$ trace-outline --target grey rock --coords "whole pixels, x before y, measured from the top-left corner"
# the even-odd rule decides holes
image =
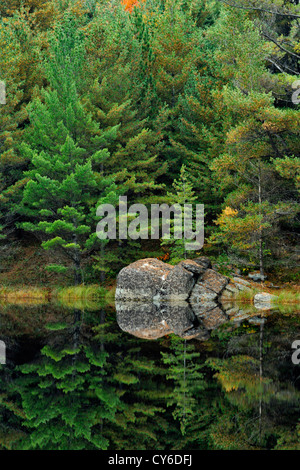
[[[266,319],[261,317],[257,317],[258,316],[254,317],[251,317],[248,321],[253,324],[258,325],[264,324],[266,321]]]
[[[130,302],[116,302],[116,316],[118,325],[124,331],[139,338],[150,340],[154,340],[173,333],[183,338],[188,339],[198,338],[207,336],[207,332],[203,326],[199,324],[190,306],[187,302],[182,302],[178,304],[170,303],[164,303],[159,306],[152,303]]]
[[[272,308],[272,302],[273,304],[277,297],[268,293],[259,293],[261,294],[256,294],[254,298],[254,305],[256,309],[267,310]]]
[[[239,291],[251,291],[251,288],[243,284],[239,283],[235,283],[235,285]]]
[[[188,271],[180,265],[177,265],[169,272],[161,287],[162,300],[177,301],[186,300],[189,298],[191,291],[195,283],[195,279],[192,273]]]
[[[259,273],[250,273],[249,272],[248,277],[251,279],[255,282],[262,282],[267,279],[267,276],[264,276]]]
[[[238,315],[240,310],[238,306],[234,306],[230,308],[231,309],[226,310],[226,314],[230,317],[234,317],[234,316]]]
[[[224,311],[226,313],[231,310],[235,307],[235,303],[230,301],[227,301],[221,304],[222,308]]]
[[[237,282],[235,283],[244,284],[246,286],[251,286],[250,282],[246,281],[246,280],[240,277],[233,277],[233,281]]]
[[[194,327],[195,316],[190,306],[187,302],[175,303],[165,303],[167,302],[161,304],[160,313],[164,321],[168,326],[169,329],[177,335],[181,335],[185,332]]]
[[[199,275],[204,274],[205,270],[205,268],[194,260],[185,260],[181,262],[178,264],[187,270],[191,272],[191,273]]]
[[[205,341],[209,339],[210,336],[209,331],[202,327],[196,327],[187,331],[180,335],[181,338],[188,339],[188,340],[192,339],[196,339],[201,341]]]
[[[216,302],[210,301],[212,302],[200,303],[191,303],[191,306],[194,313],[199,318],[206,314],[210,311],[218,307],[218,305]]]
[[[238,288],[234,285],[236,284],[230,284],[230,283],[225,287],[224,292],[225,294],[228,290],[228,292],[234,294],[238,293]]]
[[[242,311],[240,311],[233,316],[232,315],[231,321],[236,322],[241,322],[247,319],[249,319],[250,315]]]
[[[221,294],[225,287],[227,286],[229,282],[229,278],[211,269],[207,269],[201,280],[202,285],[218,294]]]
[[[152,303],[128,302],[121,303],[117,302],[116,305],[116,317],[118,325],[123,331],[140,338],[152,340],[162,337],[171,333],[172,332],[165,322],[159,309]]]
[[[117,277],[117,285],[115,297],[116,301],[121,300],[126,301],[137,300],[152,301],[155,296],[159,295],[162,287],[167,276],[174,267],[156,259],[149,258],[137,261],[122,269]]]
[[[217,293],[210,289],[206,287],[201,283],[196,283],[196,284],[192,290],[190,297],[190,302],[193,303],[201,303],[201,304],[210,302],[216,300],[218,296]]]
[[[204,268],[204,270],[208,269],[212,267],[212,264],[209,258],[207,257],[200,257],[193,260],[193,261],[199,265],[203,268]]]
[[[213,309],[200,316],[202,324],[206,329],[210,331],[215,329],[217,328],[228,321],[227,315],[218,307],[217,307]]]

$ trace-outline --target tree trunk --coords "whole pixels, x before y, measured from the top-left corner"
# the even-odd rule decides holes
[[[264,277],[264,269],[263,250],[263,240],[262,225],[261,227],[262,221],[262,207],[261,209],[262,203],[262,195],[261,174],[261,167],[259,163],[259,173],[258,188],[259,208],[259,214],[260,222],[259,220],[260,225],[259,230],[259,257],[260,275]]]
[[[82,283],[81,264],[81,257],[78,248],[75,248],[74,257],[73,255],[74,275],[74,283],[76,287]],[[73,234],[73,241],[76,245],[78,244],[77,235],[75,234]]]
[[[259,410],[259,445],[261,445],[262,439],[262,409],[263,399],[262,390],[263,370],[263,344],[264,328],[264,324],[263,321],[260,325],[260,331],[259,352],[259,365],[260,363],[259,369],[260,385],[261,389],[260,389]]]
[[[105,244],[101,243],[100,248],[100,252],[101,264],[104,263],[104,259],[105,251],[104,245]],[[105,273],[104,268],[100,270],[100,283],[103,284],[104,284],[105,280]]]
[[[82,283],[82,278],[81,269],[80,260],[76,260],[78,259],[74,260],[74,283],[76,287]]]

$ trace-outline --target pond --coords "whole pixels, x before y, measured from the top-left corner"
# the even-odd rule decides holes
[[[254,311],[238,306],[234,315],[227,315],[225,320],[205,326],[201,320],[187,326],[187,315],[183,305],[163,312],[159,306],[138,306],[132,308],[93,303],[64,306],[42,302],[34,304],[2,304],[0,309],[1,373],[0,410],[1,416],[0,449],[17,450],[178,450],[299,449],[300,417],[300,367],[297,363],[292,345],[300,336],[300,321],[299,308],[265,311]]]

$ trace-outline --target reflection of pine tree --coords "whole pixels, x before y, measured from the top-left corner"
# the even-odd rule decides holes
[[[24,418],[24,414],[15,397],[10,397],[8,391],[13,380],[13,372],[8,365],[0,365],[0,450],[12,450],[25,435],[25,434],[21,427],[20,421]]]
[[[228,353],[234,348],[234,355],[224,358],[210,358],[206,363],[216,372],[215,377],[221,385],[224,395],[218,403],[215,413],[216,418],[209,430],[209,437],[211,448],[224,449],[246,449],[250,447],[260,449],[269,449],[274,447],[279,436],[281,436],[280,444],[285,441],[285,436],[289,440],[291,426],[296,426],[295,416],[299,415],[299,392],[286,379],[278,381],[279,368],[283,368],[282,351],[276,349],[274,338],[274,332],[265,331],[263,322],[257,327],[244,325],[244,332],[249,330],[248,334],[235,335],[230,339],[226,349]],[[286,418],[278,420],[279,415]],[[272,341],[268,341],[269,334]]]
[[[193,345],[182,339],[174,336],[171,338],[170,351],[167,353],[162,352],[162,356],[164,364],[169,365],[169,369],[167,373],[167,378],[174,381],[174,388],[171,397],[168,402],[168,405],[175,406],[173,413],[174,418],[180,421],[182,435],[184,435],[188,426],[189,426],[197,413],[198,399],[198,394],[205,389],[204,377],[202,373],[203,365],[199,360],[199,353],[195,351]]]
[[[94,449],[107,449],[109,442],[103,435],[104,431],[104,424],[113,421],[119,399],[105,379],[105,366],[108,355],[104,350],[91,344],[83,344],[81,330],[80,311],[76,310],[74,314],[74,324],[72,330],[67,331],[70,338],[69,344],[65,344],[67,334],[63,334],[64,346],[54,346],[46,345],[42,350],[42,357],[40,361],[24,365],[19,368],[22,374],[17,380],[17,389],[21,396],[23,410],[26,417],[24,423],[25,427],[30,429],[30,438],[24,442],[24,449],[40,449],[44,450],[59,449],[63,450]]]
[[[163,449],[165,441],[169,432],[177,433],[171,417],[166,418],[166,401],[170,391],[166,383],[164,370],[157,360],[160,354],[150,353],[144,349],[149,343],[132,337],[116,329],[114,317],[111,320],[96,328],[98,341],[102,342],[105,338],[107,350],[113,349],[112,360],[107,368],[107,378],[122,400],[118,407],[114,423],[109,426],[106,435],[111,442],[111,448],[130,450],[136,449],[140,450]]]

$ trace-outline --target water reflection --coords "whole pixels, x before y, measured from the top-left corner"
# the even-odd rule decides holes
[[[122,330],[139,338],[153,340],[166,336],[173,333],[181,338],[192,339],[196,338],[202,340],[208,339],[209,335],[207,330],[200,322],[187,302],[183,302],[174,304],[167,302],[163,304],[145,303],[134,302],[130,303],[116,303],[117,322]]]
[[[207,340],[210,336],[211,332],[229,321],[239,324],[244,320],[248,319],[251,323],[256,324],[264,322],[264,318],[258,310],[251,306],[242,308],[233,304],[229,303],[225,306],[216,304],[214,307],[208,310],[204,310],[200,307],[197,309],[195,305],[191,306],[188,302],[183,301],[174,303],[169,302],[157,303],[131,302],[116,302],[116,317],[118,324],[123,331],[143,339],[154,340],[172,334],[188,340],[195,339],[202,341]]]
[[[291,345],[299,336],[299,312],[286,314],[276,311],[259,314],[237,308],[238,312],[222,311],[222,322],[205,322],[205,318],[195,314],[188,305],[165,305],[163,309],[156,305],[117,305],[117,311],[109,306],[65,308],[49,304],[35,307],[4,306],[0,315],[1,327],[0,339],[6,343],[7,363],[0,366],[0,449],[66,450],[71,449],[151,450],[234,449],[299,449],[298,437],[300,409],[299,394],[299,368],[291,362]]]

